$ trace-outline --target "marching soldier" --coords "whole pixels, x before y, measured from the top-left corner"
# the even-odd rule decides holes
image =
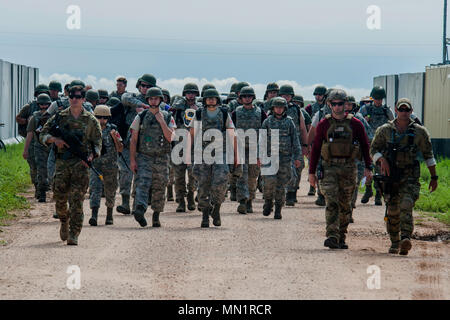
[[[226,162],[226,152],[225,143],[227,134],[233,136],[234,146],[234,170],[237,170],[237,141],[234,135],[234,125],[232,120],[225,107],[221,105],[219,93],[216,89],[209,89],[204,92],[204,107],[196,111],[193,119],[190,124],[191,142],[196,141],[196,135],[200,135],[204,137],[205,132],[210,129],[216,129],[221,131],[224,145],[222,155],[212,155],[220,158],[222,163],[218,163],[206,164],[203,158],[202,163],[194,163],[193,173],[198,181],[199,185],[198,193],[199,207],[202,212],[202,220],[201,227],[205,228],[209,227],[209,214],[213,219],[213,223],[216,227],[221,225],[220,212],[221,204],[224,202],[229,172],[229,168]],[[202,140],[202,156],[210,143]]]
[[[27,134],[23,155],[24,159],[27,159],[29,155],[29,148],[34,148],[34,154],[37,170],[36,178],[37,182],[38,202],[46,202],[46,193],[49,189],[49,186],[47,170],[47,163],[49,152],[48,148],[39,142],[39,135],[42,129],[49,117],[48,113],[46,111],[52,102],[50,97],[46,94],[40,94],[37,98],[37,103],[41,111],[34,112],[28,123]]]
[[[102,138],[102,134],[99,122],[92,113],[88,112],[84,109],[82,104],[84,100],[85,94],[84,88],[80,86],[72,86],[69,90],[69,95],[70,107],[61,111],[52,117],[45,125],[40,135],[40,142],[46,146],[54,142],[57,148],[56,159],[56,168],[53,188],[56,211],[61,222],[60,234],[61,240],[66,241],[68,245],[77,245],[83,222],[83,200],[88,187],[89,180],[88,169],[88,163],[82,160],[73,152],[71,148],[78,147],[80,153],[86,154],[88,162],[92,161],[96,157],[100,156]],[[76,146],[70,145],[59,136],[54,136],[57,135],[55,128],[59,128],[65,131],[67,136],[76,137],[80,142],[80,146]],[[66,207],[69,201],[69,209]]]
[[[118,187],[118,153],[123,151],[122,139],[115,125],[108,123],[111,116],[110,107],[103,105],[99,105],[94,109],[94,114],[100,124],[102,132],[102,145],[101,156],[93,160],[93,165],[97,171],[101,173],[103,177],[103,182],[92,169],[89,176],[89,188],[91,192],[90,197],[90,207],[92,211],[92,215],[89,221],[90,226],[97,226],[98,213],[103,189],[106,199],[107,215],[105,225],[113,225],[113,209],[115,202],[116,191]]]
[[[34,94],[35,99],[22,107],[19,113],[16,117],[16,121],[18,124],[18,134],[25,138],[27,137],[27,128],[30,118],[35,112],[40,110],[40,109],[37,103],[37,98],[40,94],[44,93],[49,95],[49,89],[47,85],[43,84],[40,84],[35,87]],[[30,168],[30,174],[31,180],[35,188],[35,198],[38,199],[39,195],[37,184],[37,167],[35,159],[34,150],[34,145],[35,141],[32,139],[28,148],[27,161]]]
[[[268,113],[269,112],[271,108],[271,104],[270,103],[271,99],[278,96],[279,91],[279,87],[277,83],[268,83],[266,87],[266,91],[264,96],[264,100],[265,100],[263,104],[264,112]]]
[[[55,101],[59,99],[59,93],[62,92],[62,86],[60,82],[56,81],[50,81],[49,86],[49,94],[52,101]]]
[[[176,202],[178,202],[178,207],[176,208],[176,212],[186,212],[186,204],[185,199],[187,196],[187,202],[188,210],[195,210],[196,206],[194,197],[194,193],[197,187],[197,183],[195,178],[192,173],[192,170],[184,163],[173,166],[175,178],[175,190]],[[194,111],[198,109],[195,99],[199,96],[200,93],[198,87],[195,83],[185,83],[182,94],[183,97],[174,102],[170,110],[175,120],[176,127],[182,129],[180,128],[188,129],[189,122],[186,116],[186,112]],[[186,186],[186,170],[188,177],[188,182]],[[182,139],[174,144],[181,143]],[[187,186],[187,192],[185,191]]]
[[[245,144],[245,162],[242,167],[242,176],[237,179],[236,187],[237,193],[237,201],[240,203],[237,210],[240,214],[253,213],[252,202],[255,197],[258,176],[260,171],[259,166],[257,163],[250,164],[249,160],[251,151],[249,143],[247,141],[243,141]],[[240,95],[243,105],[238,107],[232,114],[232,119],[236,129],[242,129],[244,130],[255,129],[257,136],[263,122],[268,116],[258,107],[253,105],[253,100],[256,98],[254,89],[250,87],[242,87]]]
[[[149,108],[145,96],[148,89],[156,86],[156,78],[150,74],[145,74],[137,80],[136,87],[140,93],[138,94],[128,92],[123,94],[121,99],[124,110],[124,124],[122,129],[124,132],[128,132],[128,130],[135,118],[137,114],[145,109]],[[124,142],[124,148],[122,154],[124,156],[119,159],[119,189],[122,199],[122,204],[116,208],[117,212],[124,214],[131,214],[130,205],[130,199],[133,177],[133,173],[130,169],[130,149],[129,142],[131,136],[128,134]]]
[[[371,163],[368,140],[362,123],[351,115],[344,112],[344,105],[347,98],[346,92],[338,88],[330,92],[327,99],[332,110],[317,126],[315,138],[312,149],[311,160],[309,171],[309,180],[312,187],[316,182],[316,169],[320,156],[323,160],[323,176],[319,175],[320,186],[325,196],[326,204],[326,239],[323,245],[332,249],[347,249],[348,247],[345,241],[351,210],[351,203],[356,181],[356,165],[355,161],[360,155],[361,150],[364,157],[366,177],[371,177]]]
[[[168,181],[172,134],[176,127],[175,122],[170,113],[160,109],[160,105],[164,104],[163,99],[163,94],[159,88],[150,88],[147,92],[145,97],[150,108],[139,113],[136,117],[131,126],[132,133],[130,145],[130,168],[136,175],[135,179],[136,193],[133,208],[133,213],[135,220],[139,223],[141,227],[145,227],[147,222],[144,216],[148,206],[149,198],[149,193],[151,190],[151,208],[153,209],[152,226],[157,227],[161,226],[159,219],[160,213],[164,211],[165,197],[165,192]]]
[[[393,113],[387,105],[383,103],[383,99],[386,98],[386,93],[385,89],[379,86],[375,86],[372,90],[370,95],[373,99],[373,103],[369,104],[363,106],[360,111],[362,115],[366,120],[369,124],[374,132],[376,132],[377,128],[390,121],[394,119]],[[361,199],[361,203],[367,203],[373,194],[372,187],[372,181],[370,178],[366,183],[365,193]],[[382,205],[381,196],[381,192],[375,185],[376,189],[375,200],[375,205]],[[377,166],[375,166],[375,173],[380,173],[380,168]]]
[[[295,95],[293,87],[290,85],[282,85],[279,91],[279,95],[285,99],[288,104],[287,115],[291,117],[294,123],[299,140],[302,145],[302,156],[300,160],[301,164],[300,167],[295,167],[294,162],[295,159],[292,160],[292,167],[294,171],[294,176],[287,188],[286,199],[286,206],[294,206],[297,196],[297,191],[299,188],[301,173],[305,165],[304,163],[303,156],[307,156],[308,147],[307,142],[307,134],[305,122],[304,118],[299,106],[291,101]]]
[[[418,200],[421,186],[419,182],[420,172],[420,166],[416,156],[419,150],[422,154],[431,176],[429,187],[431,192],[435,191],[438,185],[438,177],[436,173],[436,162],[434,158],[430,137],[426,128],[415,123],[411,118],[413,108],[410,99],[403,98],[398,100],[395,109],[396,119],[380,126],[377,130],[372,142],[370,152],[373,158],[373,162],[379,165],[381,174],[389,180],[381,183],[385,186],[390,182],[391,188],[384,188],[384,196],[387,207],[386,223],[391,242],[389,253],[407,255],[412,246],[410,241],[414,226],[412,211],[416,201]]]
[[[281,210],[284,205],[285,200],[286,188],[292,178],[292,161],[296,169],[301,166],[301,159],[302,155],[301,146],[299,140],[299,135],[293,122],[291,117],[287,115],[287,111],[288,105],[286,100],[280,96],[272,99],[271,115],[263,122],[261,129],[265,129],[268,131],[267,148],[270,157],[271,146],[271,130],[279,130],[279,156],[277,160],[279,168],[276,174],[263,176],[264,180],[264,196],[265,202],[263,208],[263,216],[269,216],[273,208],[273,200],[275,200],[275,208],[274,219],[282,219]]]

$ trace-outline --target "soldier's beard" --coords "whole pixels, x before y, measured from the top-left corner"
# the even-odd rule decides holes
[[[190,99],[186,98],[187,103],[191,105],[195,103],[195,98]]]

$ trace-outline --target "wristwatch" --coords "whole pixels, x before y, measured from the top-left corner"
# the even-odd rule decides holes
[[[436,174],[435,176],[431,176],[431,180],[438,180],[438,176]]]

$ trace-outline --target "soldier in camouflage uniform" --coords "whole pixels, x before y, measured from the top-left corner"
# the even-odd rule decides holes
[[[272,108],[270,116],[263,122],[261,129],[266,129],[268,134],[267,145],[268,154],[270,157],[271,143],[271,130],[279,130],[279,157],[275,160],[279,162],[279,168],[277,173],[273,175],[267,175],[263,176],[264,180],[264,196],[265,202],[263,208],[263,216],[269,216],[273,208],[273,201],[275,198],[275,210],[274,219],[282,219],[281,210],[284,205],[286,189],[292,178],[292,160],[296,168],[300,167],[302,154],[301,147],[299,140],[299,135],[291,117],[287,115],[287,111],[288,105],[286,100],[280,96],[272,99]]]
[[[36,100],[38,96],[43,93],[49,95],[49,89],[47,85],[43,84],[39,84],[35,89],[34,94],[35,99],[22,107],[19,113],[16,117],[16,121],[18,124],[18,131],[21,136],[25,138],[27,135],[27,129],[28,123],[30,118],[35,112],[40,110]],[[29,149],[28,150],[27,161],[30,168],[30,174],[31,180],[35,188],[35,196],[36,200],[39,197],[37,183],[37,167],[35,159],[34,150],[34,140],[31,140]]]
[[[218,155],[222,163],[215,162],[211,164],[205,163],[205,159],[200,163],[194,163],[193,173],[199,183],[198,195],[199,207],[202,212],[202,220],[201,227],[205,228],[209,227],[209,214],[213,219],[213,225],[217,226],[221,226],[220,213],[221,204],[224,202],[229,172],[229,168],[226,162],[226,148],[224,145],[222,155]],[[227,134],[233,137],[234,143],[234,163],[236,169],[237,163],[237,141],[234,135],[234,126],[230,116],[227,111],[226,107],[221,106],[219,92],[215,89],[207,89],[204,93],[204,99],[205,107],[197,110],[193,119],[190,123],[190,132],[192,142],[196,141],[196,135],[201,134],[203,138],[208,129],[220,130],[222,133],[223,144],[225,144]],[[201,149],[204,158],[204,152],[210,143],[202,140],[202,145]]]
[[[169,167],[169,180],[167,188],[167,193],[166,197],[167,201],[174,201],[173,192],[173,187],[175,182],[175,178],[174,165],[170,158]],[[170,104],[171,100],[170,92],[166,89],[162,89],[162,91],[164,98],[164,103],[166,104],[165,111],[169,111],[171,108]]]
[[[320,157],[322,158],[323,168],[323,177],[319,176],[321,189],[324,193],[326,201],[326,239],[323,245],[332,249],[349,249],[345,241],[351,211],[351,203],[354,190],[356,186],[356,165],[355,160],[360,156],[361,150],[364,157],[366,178],[371,176],[371,163],[368,139],[361,121],[354,118],[352,114],[345,114],[344,105],[347,98],[346,92],[338,88],[330,92],[327,99],[332,109],[332,113],[327,115],[318,124],[312,151],[309,172],[309,179],[311,186],[316,184],[316,168]]]
[[[252,202],[255,197],[257,181],[260,172],[259,163],[250,163],[249,160],[251,151],[249,141],[240,141],[245,143],[245,162],[242,167],[242,176],[238,178],[236,183],[237,197],[239,204],[237,211],[242,214],[253,213]],[[258,137],[261,126],[263,122],[267,117],[264,111],[263,111],[252,103],[256,96],[253,88],[249,87],[242,87],[240,95],[243,105],[238,107],[232,114],[232,119],[236,129],[241,129],[245,131],[250,129],[254,129]]]
[[[431,176],[431,180],[429,184],[429,189],[432,193],[437,187],[436,162],[434,158],[430,136],[426,128],[417,124],[410,118],[413,108],[409,99],[403,98],[398,100],[395,109],[396,119],[381,126],[377,129],[371,145],[370,152],[373,158],[373,162],[380,165],[380,171],[383,176],[389,176],[394,180],[391,194],[384,194],[387,205],[387,212],[386,223],[391,242],[389,253],[407,255],[412,246],[410,240],[414,227],[412,211],[420,193],[420,167],[417,155],[419,150],[422,154]],[[394,160],[389,158],[389,144],[394,144],[396,150],[396,157],[395,168],[390,167],[389,162]]]
[[[102,137],[101,127],[99,123],[92,113],[88,112],[83,108],[82,104],[85,94],[84,88],[80,86],[72,86],[69,91],[70,107],[61,111],[47,121],[40,135],[40,143],[47,145],[53,143],[57,146],[56,163],[56,169],[53,188],[54,198],[56,202],[55,208],[61,222],[60,235],[62,241],[67,240],[67,245],[77,245],[83,222],[83,202],[89,183],[88,165],[78,157],[69,152],[67,143],[60,137],[52,136],[53,129],[57,126],[71,134],[78,136],[81,142],[80,151],[88,155],[87,160],[91,162],[94,157],[100,156]],[[69,202],[69,210],[67,207],[67,202]]]
[[[346,114],[347,113],[353,114],[355,118],[362,122],[363,125],[370,142],[375,134],[370,126],[358,110],[355,98],[352,96],[348,96],[344,106]],[[352,202],[352,212],[350,216],[349,223],[353,223],[354,221],[352,213],[354,208],[356,208],[356,201],[358,192],[358,188],[361,181],[364,175],[364,162],[360,159],[356,159],[357,169],[357,178],[356,187],[353,195]]]
[[[279,91],[279,87],[277,83],[269,83],[266,88],[266,91],[264,96],[263,111],[267,113],[269,113],[269,112],[271,108],[271,102],[270,104],[271,99],[278,96]]]
[[[297,134],[298,134],[300,143],[302,144],[302,156],[300,160],[301,164],[300,167],[295,168],[294,163],[294,159],[292,159],[292,168],[294,177],[291,181],[287,188],[286,199],[286,206],[294,206],[296,201],[297,195],[297,190],[299,189],[301,174],[302,171],[305,166],[303,156],[307,156],[308,147],[307,142],[307,134],[305,122],[303,115],[299,106],[291,101],[295,95],[293,87],[290,85],[284,85],[280,87],[279,94],[282,97],[286,100],[288,104],[287,115],[291,117],[295,125]]]
[[[197,183],[195,178],[192,173],[192,169],[188,167],[186,163],[182,163],[174,166],[175,180],[175,194],[178,205],[175,212],[186,212],[186,203],[185,199],[187,196],[187,202],[188,210],[195,210],[196,206],[194,197],[194,193],[197,188]],[[174,102],[170,110],[175,120],[176,127],[180,129],[187,129],[189,124],[186,118],[186,112],[199,109],[199,105],[196,104],[195,99],[200,94],[198,87],[195,83],[185,83],[182,93],[183,97]],[[176,145],[182,142],[182,138],[173,144]],[[186,185],[186,171],[188,176],[188,182]]]
[[[91,89],[86,92],[86,102],[89,103],[90,103],[90,107],[95,111],[95,109],[98,103],[99,103],[100,97],[98,91],[93,89]]]
[[[377,86],[372,89],[371,94],[372,99],[373,97],[373,103],[363,106],[360,111],[362,115],[367,121],[371,127],[374,133],[377,129],[377,128],[389,121],[394,119],[393,113],[387,105],[383,104],[383,99],[386,98],[386,94],[385,89],[379,86]],[[372,180],[368,180],[370,181],[366,181],[366,187],[365,192],[361,200],[361,203],[367,203],[373,194],[372,187]],[[381,194],[380,190],[376,188],[375,201],[375,205],[382,205]],[[375,173],[380,173],[380,168],[377,166],[375,166]]]
[[[90,201],[90,207],[92,211],[92,215],[89,221],[90,226],[97,226],[98,212],[103,190],[106,198],[107,215],[105,225],[113,225],[113,208],[115,204],[115,197],[118,186],[118,153],[123,151],[122,139],[115,125],[108,122],[111,117],[111,113],[109,107],[105,105],[99,105],[94,109],[94,114],[100,124],[102,131],[102,147],[101,156],[93,160],[93,166],[103,177],[103,182],[91,168],[89,177]]]
[[[33,152],[37,169],[36,184],[39,202],[46,202],[46,192],[49,188],[47,169],[47,160],[49,151],[47,147],[43,145],[39,142],[39,135],[45,123],[50,118],[46,112],[51,103],[51,98],[46,94],[40,94],[37,98],[37,103],[41,111],[34,112],[28,123],[27,134],[23,155],[24,159],[27,159],[29,155],[29,149],[34,147],[34,152]]]
[[[124,107],[125,119],[125,126],[129,129],[137,114],[143,110],[149,108],[145,96],[148,89],[156,86],[156,78],[150,74],[145,74],[139,78],[136,84],[139,94],[131,93],[128,92],[123,94],[121,100]],[[130,164],[130,150],[129,143],[131,135],[129,133],[124,142],[124,148],[122,153],[123,157],[119,159],[119,188],[123,203],[116,208],[117,211],[124,214],[131,214],[130,205],[130,197],[133,178],[133,172],[129,170]]]
[[[109,99],[109,95],[107,90],[103,89],[98,89],[99,99],[98,104],[105,105]]]
[[[51,81],[49,84],[49,90],[51,101],[55,101],[59,99],[59,93],[62,92],[62,86],[60,82],[56,81]]]
[[[168,183],[169,167],[169,160],[171,148],[172,133],[176,127],[174,119],[170,113],[159,108],[163,102],[163,94],[159,88],[151,88],[147,92],[145,97],[150,108],[138,114],[133,122],[131,126],[132,134],[130,145],[130,168],[136,175],[135,181],[136,189],[136,194],[133,207],[133,213],[136,221],[144,228],[147,224],[146,220],[144,216],[147,209],[149,198],[149,190],[152,194],[151,201],[151,208],[153,209],[152,226],[157,227],[161,226],[159,219],[160,213],[164,211],[165,197],[165,191]]]
[[[116,80],[116,86],[117,90],[111,92],[109,96],[109,98],[110,98],[114,97],[119,99],[120,101],[121,99],[123,94],[128,92],[126,91],[127,83],[127,79],[124,77],[118,77]]]

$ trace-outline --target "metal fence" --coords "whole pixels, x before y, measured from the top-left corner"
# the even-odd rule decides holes
[[[20,110],[20,108],[33,99],[34,88],[38,84],[39,76],[39,69],[22,65],[14,64],[0,59],[0,123],[5,123],[5,127],[0,127],[0,138],[6,143],[13,143],[21,140],[21,138],[18,134],[17,129],[17,125],[15,118]]]

